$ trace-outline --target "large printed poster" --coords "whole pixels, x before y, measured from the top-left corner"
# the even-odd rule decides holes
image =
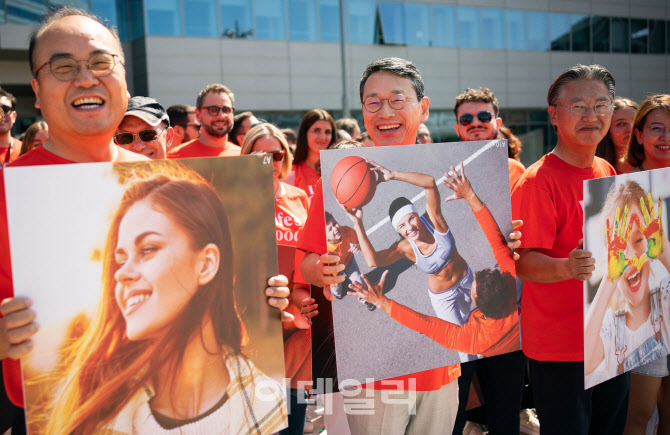
[[[596,268],[591,279],[585,283],[585,355],[585,388],[591,387],[620,374],[652,362],[665,365],[670,336],[670,246],[667,235],[668,221],[667,209],[670,204],[670,167],[586,181],[584,185],[585,248],[592,252],[596,262]]]
[[[264,292],[268,278],[277,272],[271,161],[266,165],[264,156],[113,164],[107,163],[8,168],[4,171],[15,295],[31,296],[41,330],[34,336],[34,351],[22,361],[28,426],[31,434],[86,433],[162,433],[167,428],[193,427],[216,428],[212,433],[272,433],[286,426],[287,413],[283,387],[284,367],[280,312],[268,306]]]
[[[323,152],[321,157],[328,252],[339,256],[346,278],[344,285],[331,286],[330,290],[336,298],[332,305],[338,379],[365,382],[370,379],[385,379],[520,349],[514,263],[504,235],[511,234],[511,221],[507,149],[505,141],[473,142],[336,150]]]

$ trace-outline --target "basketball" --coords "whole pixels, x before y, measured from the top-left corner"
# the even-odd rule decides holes
[[[337,201],[341,204],[348,208],[359,208],[369,203],[375,193],[377,181],[376,176],[367,163],[363,158],[356,156],[348,156],[341,159],[335,166],[331,175],[331,187]]]

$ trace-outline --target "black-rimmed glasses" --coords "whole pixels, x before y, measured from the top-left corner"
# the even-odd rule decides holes
[[[150,142],[156,140],[158,136],[158,134],[165,130],[165,128],[156,130],[152,129],[148,129],[142,130],[135,134],[135,133],[126,132],[115,134],[114,139],[115,143],[119,145],[127,145],[131,144],[134,140],[135,136],[139,137],[140,140],[144,142]]]
[[[221,112],[225,115],[230,115],[234,112],[234,107],[226,106],[221,106],[211,105],[213,106],[207,106],[202,108],[206,110],[210,116],[215,116],[219,114],[219,112]]]
[[[91,55],[88,59],[82,60],[78,60],[71,56],[59,56],[52,59],[41,66],[32,74],[36,77],[40,70],[47,66],[56,79],[63,81],[68,81],[74,79],[80,73],[80,62],[87,62],[86,68],[95,76],[100,77],[108,76],[112,71],[117,63],[124,64],[119,59],[119,55],[108,53],[98,53]]]

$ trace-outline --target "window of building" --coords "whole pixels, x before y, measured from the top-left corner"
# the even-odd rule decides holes
[[[628,18],[614,17],[611,20],[611,36],[612,52],[619,53],[630,53],[629,44],[629,22]]]
[[[317,17],[316,2],[313,0],[288,0],[289,34],[289,39],[299,41],[317,41]]]
[[[482,48],[497,49],[505,49],[504,12],[502,9],[497,9],[481,8]]]
[[[550,16],[550,29],[551,51],[570,51],[570,14],[557,14],[552,13]]]
[[[115,27],[119,33],[119,37],[123,40],[129,40],[129,23],[127,18],[126,2],[119,2],[112,0],[91,0],[91,12],[96,15],[102,17],[108,25]]]
[[[49,8],[56,8],[62,6],[67,6],[76,8],[84,10],[88,10],[89,5],[87,0],[49,0]],[[46,1],[41,2],[46,4]]]
[[[340,42],[340,25],[339,18],[340,20],[339,0],[319,0],[320,36],[320,40],[326,42]]]
[[[47,11],[46,2],[33,0],[8,0],[5,2],[6,10],[6,19],[8,24],[26,24],[31,25],[39,22],[41,16]]]
[[[433,45],[441,47],[457,47],[457,29],[456,8],[452,6],[433,5],[432,8],[433,33],[432,37]]]
[[[526,20],[526,12],[517,10],[505,10],[506,40],[506,47],[511,50],[528,50],[528,42]]]
[[[281,40],[286,40],[286,35],[285,4],[284,0],[255,0],[255,20],[256,30],[255,35],[258,39]]]
[[[649,35],[649,53],[656,54],[660,54],[665,53],[666,45],[665,46],[666,40],[665,34],[666,28],[665,21],[657,20],[650,20],[649,23],[650,32]]]
[[[550,49],[549,28],[549,14],[544,12],[527,11],[528,25],[528,45],[530,50],[546,51]]]
[[[571,36],[572,51],[586,52],[590,51],[590,17],[587,15],[583,15],[571,14],[571,24],[572,38]]]
[[[669,53],[670,53],[670,21],[666,21],[666,30],[667,28],[666,37],[666,52]]]
[[[631,53],[647,53],[648,42],[649,34],[649,30],[648,21],[645,19],[631,19]]]
[[[254,38],[252,10],[252,2],[245,0],[221,0],[222,37],[231,38]]]
[[[406,44],[405,35],[405,16],[403,3],[399,2],[379,1],[379,14],[381,25],[382,42],[386,44]]]
[[[417,3],[405,3],[405,16],[410,18],[405,20],[406,26],[406,41],[408,45],[417,46],[427,46],[431,45],[431,39],[430,32],[431,26],[430,5]]]
[[[146,16],[146,24],[147,34],[152,35],[162,35],[177,36],[182,34],[181,25],[181,21],[180,0],[145,0]]]
[[[597,52],[610,52],[610,21],[609,17],[593,16],[591,20],[592,51]]]
[[[184,23],[185,35],[190,36],[213,37],[217,37],[219,33],[218,28],[217,4],[216,0],[183,0],[184,14]]]
[[[376,40],[376,5],[374,0],[349,0],[348,3],[348,25],[349,33],[352,43],[367,44],[374,44]]]
[[[142,0],[130,0],[129,4],[130,14],[130,30],[131,40],[135,40],[144,36],[145,34],[144,12]]]
[[[464,48],[481,48],[480,33],[480,9],[469,7],[457,7],[458,21],[458,28],[459,42],[458,46]]]

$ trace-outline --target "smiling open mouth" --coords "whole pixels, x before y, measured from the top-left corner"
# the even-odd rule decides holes
[[[628,283],[631,289],[631,291],[635,292],[639,290],[640,285],[641,281],[641,272],[638,270],[635,274],[631,275],[627,280]]]
[[[139,306],[151,296],[152,292],[140,292],[142,293],[137,293],[132,296],[126,300],[125,307],[125,314],[127,315],[131,313],[136,310]]]
[[[400,124],[390,124],[388,125],[384,125],[376,127],[380,130],[385,131],[386,131],[398,129],[400,126]]]
[[[104,104],[104,102],[102,99],[95,97],[90,97],[86,98],[82,98],[75,100],[72,104],[73,107],[80,109],[91,109],[96,108]]]

